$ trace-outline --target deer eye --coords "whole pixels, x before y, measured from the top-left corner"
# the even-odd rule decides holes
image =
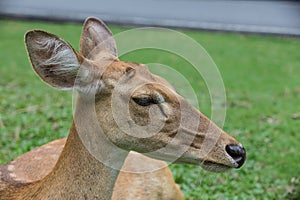
[[[141,106],[148,106],[153,104],[157,104],[164,103],[165,101],[165,100],[161,94],[157,93],[156,94],[152,96],[153,95],[142,95],[134,97],[132,97],[132,100],[136,103]]]
[[[134,97],[132,98],[134,102],[141,106],[148,106],[153,104],[157,104],[160,103],[156,101],[153,97],[149,96],[143,96],[139,97]]]

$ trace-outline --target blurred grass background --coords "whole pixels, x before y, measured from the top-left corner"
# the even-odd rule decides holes
[[[176,181],[180,184],[187,200],[210,199],[300,199],[300,104],[300,38],[288,38],[282,37],[189,31],[182,32],[198,41],[209,53],[219,68],[225,84],[227,97],[227,115],[224,130],[239,140],[247,150],[247,161],[241,169],[219,174],[204,171],[197,166],[179,165],[171,165]],[[32,29],[41,29],[58,35],[78,49],[81,30],[81,25],[64,23],[57,24],[53,23],[6,20],[1,19],[0,24],[0,118],[0,164],[10,161],[21,154],[54,139],[67,136],[72,118],[72,94],[54,89],[41,82],[31,68],[25,49],[23,39],[26,31]],[[146,50],[132,53],[122,56],[122,60],[145,63],[154,62],[172,66],[188,77],[194,88],[201,92],[197,94],[200,101],[200,110],[206,114],[210,114],[210,98],[206,87],[202,79],[189,71],[188,63],[172,55],[152,50]],[[112,32],[117,33],[126,29],[121,27],[111,26]]]

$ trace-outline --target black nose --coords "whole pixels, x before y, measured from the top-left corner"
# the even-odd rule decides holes
[[[244,164],[246,157],[246,150],[241,146],[233,144],[230,144],[225,147],[227,153],[235,160],[238,165],[237,169],[238,168],[239,168]]]

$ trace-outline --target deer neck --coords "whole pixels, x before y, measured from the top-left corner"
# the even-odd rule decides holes
[[[113,188],[120,170],[128,153],[125,151],[114,153],[114,146],[109,143],[103,134],[98,134],[99,130],[97,130],[95,122],[90,117],[89,108],[85,104],[89,102],[78,102],[77,110],[76,110],[73,123],[66,144],[58,161],[51,173],[42,180],[34,185],[30,190],[30,197],[37,199],[44,199],[45,197],[49,197],[49,199],[97,199],[106,200],[111,199]],[[88,136],[88,135],[92,137],[89,139],[83,137]]]

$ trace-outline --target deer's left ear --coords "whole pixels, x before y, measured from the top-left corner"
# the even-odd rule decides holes
[[[74,49],[66,42],[58,37],[52,34],[43,31],[37,30],[26,32],[25,39],[26,46],[30,60],[34,69],[41,79],[50,85],[57,88],[62,89],[73,89],[80,65],[80,62],[82,62],[83,57],[76,53]]]
[[[86,19],[84,24],[80,41],[80,51],[83,56],[90,59],[93,59],[93,56],[101,52],[102,51],[106,51],[111,54],[117,57],[117,50],[115,41],[111,32],[107,26],[100,20],[96,18],[91,17]]]

